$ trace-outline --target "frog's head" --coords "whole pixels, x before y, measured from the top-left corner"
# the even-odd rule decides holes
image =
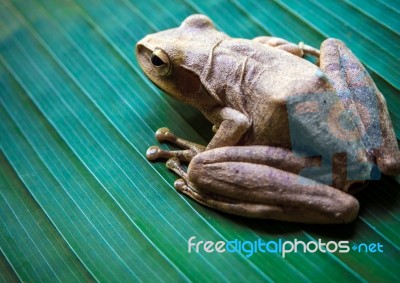
[[[200,76],[206,66],[209,55],[215,45],[228,36],[216,30],[211,20],[207,17],[203,15],[192,15],[185,19],[179,27],[148,35],[139,41],[136,46],[136,57],[141,67],[148,78],[161,89],[178,100],[193,105],[198,108],[209,107],[216,104],[206,92],[201,83]]]

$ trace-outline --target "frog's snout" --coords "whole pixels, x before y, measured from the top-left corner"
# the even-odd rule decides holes
[[[152,51],[153,53],[154,47],[151,43],[150,45],[149,41],[144,38],[142,39],[136,43],[135,48],[136,57],[140,60],[141,59],[150,58]]]
[[[138,41],[140,42],[137,42],[135,46],[135,51],[137,57],[140,54],[142,54],[145,48],[143,44],[142,45],[142,41]]]
[[[136,54],[141,52],[142,49],[142,45],[138,42],[135,47]]]
[[[143,68],[144,68],[147,66],[146,61],[149,57],[150,59],[150,53],[149,55],[150,50],[143,44],[142,40],[135,45],[135,54],[140,66]]]

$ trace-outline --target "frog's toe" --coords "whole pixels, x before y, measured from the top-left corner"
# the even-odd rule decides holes
[[[183,159],[180,158],[181,160],[190,161],[193,156],[198,153],[204,151],[206,147],[202,145],[183,139],[177,136],[169,129],[165,127],[163,127],[158,129],[155,133],[155,135],[156,139],[160,142],[168,142],[173,144],[181,148],[188,149],[189,149],[189,151],[185,151],[185,154],[187,158]]]
[[[181,178],[177,179],[174,183],[174,186],[175,188],[178,192],[185,193],[189,191],[190,190],[185,180]]]
[[[173,171],[179,176],[185,180],[188,180],[187,174],[186,172],[180,163],[179,159],[176,157],[171,157],[166,163],[166,167],[171,170]]]
[[[159,128],[155,133],[155,136],[158,141],[161,142],[168,141],[172,141],[176,140],[176,136],[170,131],[171,130],[165,127],[161,127],[163,128]]]
[[[194,151],[189,149],[185,150],[181,150],[171,151],[164,150],[157,146],[150,146],[146,152],[146,156],[149,161],[154,161],[158,159],[168,159],[175,158],[178,160],[180,160],[188,162],[198,153]]]
[[[148,148],[146,152],[146,157],[149,161],[153,161],[160,158],[160,153],[162,150],[157,146],[152,146]]]

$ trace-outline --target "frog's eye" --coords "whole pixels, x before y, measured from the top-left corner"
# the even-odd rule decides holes
[[[170,60],[168,56],[163,50],[159,49],[155,49],[152,54],[150,60],[155,69],[160,76],[164,76],[169,74],[171,67]]]

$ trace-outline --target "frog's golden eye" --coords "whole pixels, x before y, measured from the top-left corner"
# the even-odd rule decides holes
[[[159,49],[155,49],[152,54],[150,60],[155,69],[160,76],[165,76],[169,74],[171,67],[170,60],[168,56],[163,50]]]

